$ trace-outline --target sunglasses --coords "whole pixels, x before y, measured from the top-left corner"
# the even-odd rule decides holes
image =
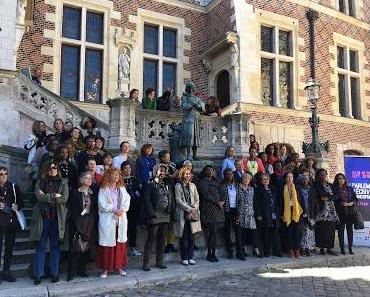
[[[57,167],[55,166],[51,166],[49,170],[57,170]]]

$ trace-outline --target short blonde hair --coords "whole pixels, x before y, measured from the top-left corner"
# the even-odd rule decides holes
[[[186,167],[182,167],[179,172],[179,173],[178,177],[180,181],[183,181],[183,177],[184,177],[186,171],[188,171],[192,174],[191,170],[190,169]]]

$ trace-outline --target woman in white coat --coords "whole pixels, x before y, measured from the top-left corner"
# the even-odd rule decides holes
[[[119,169],[115,168],[110,168],[104,172],[102,184],[99,192],[98,199],[99,223],[98,222],[99,242],[97,257],[97,266],[102,270],[101,277],[106,278],[108,272],[115,270],[122,276],[126,276],[127,256],[126,250],[127,234],[127,212],[129,209],[130,201],[130,197],[125,188],[123,182]]]
[[[193,258],[194,250],[194,234],[200,232],[201,228],[199,208],[199,195],[196,186],[191,182],[192,176],[190,169],[184,167],[180,170],[179,175],[180,183],[177,183],[175,187],[176,213],[177,220],[174,225],[174,234],[178,237],[180,237],[181,263],[186,266],[189,265],[195,265],[196,263]]]

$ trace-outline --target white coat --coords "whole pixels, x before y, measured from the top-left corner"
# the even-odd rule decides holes
[[[130,197],[128,193],[124,187],[119,188],[121,194],[122,200],[120,205],[118,205],[118,209],[125,211],[118,219],[118,237],[116,241],[116,220],[115,216],[113,212],[113,203],[111,199],[109,187],[106,188],[101,188],[98,195],[98,201],[99,221],[98,225],[99,237],[99,246],[112,247],[116,246],[116,242],[123,243],[127,241],[127,214],[126,214],[129,209],[130,203]]]

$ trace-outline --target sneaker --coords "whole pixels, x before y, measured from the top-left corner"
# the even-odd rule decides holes
[[[132,249],[131,254],[131,256],[141,256],[142,255],[138,250],[134,249]]]
[[[3,272],[2,277],[2,279],[8,282],[15,282],[16,280],[16,278],[12,275],[10,271],[6,272]]]
[[[182,265],[187,266],[189,265],[189,261],[187,260],[183,260],[181,261]]]
[[[100,276],[102,278],[107,278],[107,271],[105,271],[101,273]]]
[[[195,265],[196,263],[196,261],[192,259],[189,259],[188,262],[190,265]]]
[[[122,276],[126,276],[127,274],[125,270],[124,269],[120,269],[119,272],[120,275]]]

